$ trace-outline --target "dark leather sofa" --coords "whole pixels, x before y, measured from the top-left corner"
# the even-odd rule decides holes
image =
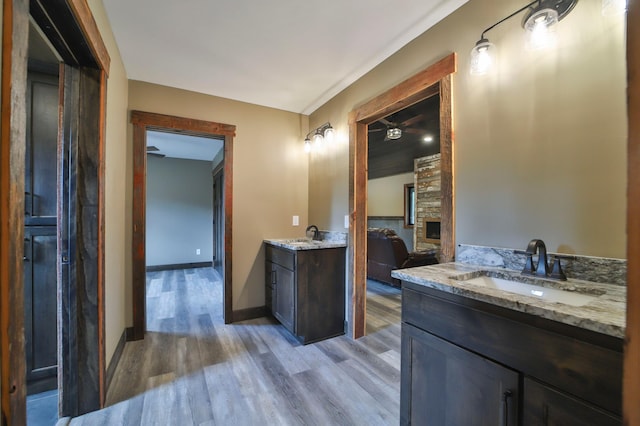
[[[392,229],[384,228],[369,228],[367,235],[367,278],[389,284],[396,287],[400,287],[400,280],[391,277],[391,270],[435,264],[438,263],[437,257],[439,249],[420,252],[408,252],[405,243]]]

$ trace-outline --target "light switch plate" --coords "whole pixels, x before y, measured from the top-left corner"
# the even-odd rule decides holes
[[[349,228],[349,215],[345,215],[344,218],[344,228],[347,229]]]
[[[299,226],[299,216],[295,215],[293,216],[292,225],[295,226]]]

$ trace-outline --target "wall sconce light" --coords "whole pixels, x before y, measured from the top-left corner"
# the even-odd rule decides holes
[[[485,36],[486,33],[505,21],[513,17],[522,12],[527,11],[522,23],[523,28],[529,33],[529,39],[528,46],[532,49],[537,49],[546,47],[554,43],[555,37],[555,24],[565,17],[574,7],[578,0],[535,0],[526,5],[489,27],[483,31],[479,40],[471,51],[471,64],[470,73],[473,75],[479,75],[486,74],[490,69],[494,61],[495,51],[495,47]]]
[[[312,140],[313,142],[313,146],[320,146],[325,139],[329,142],[333,140],[334,132],[333,128],[329,122],[327,122],[309,132],[306,136],[304,142],[304,148],[306,152],[310,152],[312,148]]]

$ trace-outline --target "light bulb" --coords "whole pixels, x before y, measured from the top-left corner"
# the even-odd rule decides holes
[[[317,146],[321,144],[323,140],[323,138],[322,134],[318,131],[315,131],[317,132],[313,135],[312,139],[315,145]]]
[[[494,61],[495,46],[486,39],[481,38],[474,47],[471,52],[471,56],[470,73],[473,75],[483,75],[488,73],[492,66]]]
[[[429,135],[427,135],[423,137],[423,141],[426,143],[430,143],[433,142],[434,139],[433,136]]]
[[[333,141],[334,135],[334,130],[333,128],[329,123],[328,126],[324,131],[324,138],[329,142]]]
[[[309,153],[311,150],[311,142],[309,138],[305,138],[304,143],[304,148],[305,152]]]
[[[525,29],[528,31],[529,35],[527,46],[529,50],[535,50],[544,49],[555,45],[556,41],[556,25],[558,21],[558,12],[552,9],[543,9],[532,14],[525,23]]]

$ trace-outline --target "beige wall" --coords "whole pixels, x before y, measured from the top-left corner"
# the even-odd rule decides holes
[[[373,179],[368,181],[368,216],[404,216],[404,185],[414,183],[414,172]]]
[[[302,142],[307,131],[308,117],[297,114],[172,88],[136,81],[129,81],[129,110],[139,110],[237,125],[234,142],[233,167],[233,310],[264,306],[264,253],[262,242],[264,238],[286,238],[303,236],[308,220],[308,156],[304,151]],[[127,320],[131,324],[130,282],[128,283]],[[130,224],[131,190],[127,194],[127,219]],[[292,226],[292,215],[299,215],[300,225],[296,227]],[[132,186],[131,169],[129,165],[127,189]],[[128,268],[130,268],[130,245],[126,245]],[[130,157],[132,138],[130,130],[128,140]],[[127,238],[130,242],[130,231]]]
[[[531,238],[544,238],[550,250],[620,258],[625,258],[626,124],[624,38],[624,17],[601,17],[599,1],[581,1],[558,26],[559,47],[543,53],[524,51],[524,32],[520,26],[521,16],[511,19],[488,33],[488,37],[499,49],[498,69],[493,74],[482,77],[468,75],[469,52],[484,29],[511,13],[517,7],[509,0],[472,0],[452,15],[402,49],[311,115],[309,125],[314,126],[329,119],[343,135],[343,144],[329,155],[311,157],[309,179],[310,220],[326,227],[338,229],[348,208],[348,175],[349,169],[347,116],[350,111],[452,52],[458,53],[458,71],[454,76],[454,99],[456,242],[523,249]]]
[[[105,316],[105,349],[107,366],[110,361],[125,327],[125,284],[129,277],[126,273],[125,247],[131,244],[125,240],[125,228],[126,220],[124,195],[127,191],[125,178],[128,152],[126,135],[128,94],[127,89],[128,84],[125,70],[101,0],[89,0],[88,2],[110,56],[111,62],[107,88],[105,162]]]

